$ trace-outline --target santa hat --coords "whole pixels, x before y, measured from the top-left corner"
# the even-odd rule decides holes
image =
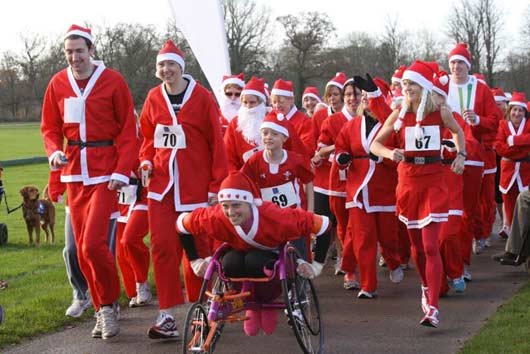
[[[496,102],[505,102],[509,101],[506,95],[502,89],[503,88],[501,88],[496,87],[491,89],[492,95],[493,95]]]
[[[177,62],[181,67],[183,72],[185,67],[184,56],[183,52],[179,49],[176,46],[172,40],[167,40],[163,47],[159,52],[156,59],[157,64],[163,61],[169,60]]]
[[[403,74],[406,69],[406,66],[404,65],[400,65],[398,69],[395,70],[393,76],[392,74],[391,82],[397,82],[401,83],[402,78]]]
[[[403,95],[402,90],[398,88],[394,91],[392,99],[392,107],[390,108],[394,109],[398,107],[399,106],[401,106],[404,98]]]
[[[473,76],[480,82],[486,85],[487,85],[486,80],[484,75],[480,73],[474,73]]]
[[[471,59],[467,44],[465,43],[458,43],[450,52],[448,58],[449,63],[455,60],[459,60],[463,61],[467,64],[468,68],[471,68]]]
[[[277,79],[273,86],[273,88],[271,94],[281,96],[294,97],[294,92],[293,85],[291,81],[286,81],[281,79]]]
[[[326,87],[326,88],[331,85],[338,87],[341,90],[345,89],[344,88],[345,82],[346,84],[347,79],[346,75],[342,72],[338,72],[335,76],[327,82]]]
[[[226,201],[233,201],[244,202],[258,206],[262,205],[262,201],[257,187],[247,175],[240,171],[233,171],[222,181],[218,195],[218,200],[220,203]]]
[[[75,35],[88,39],[91,43],[95,43],[94,42],[90,29],[86,28],[73,24],[72,24],[67,31],[65,35],[63,40],[65,40],[70,36]]]
[[[222,90],[224,90],[226,86],[231,84],[236,85],[242,88],[245,86],[244,77],[244,75],[245,74],[241,73],[237,75],[224,75],[223,77],[221,86]]]
[[[421,124],[428,94],[433,89],[433,82],[432,82],[434,74],[433,66],[431,64],[418,60],[417,60],[403,72],[402,80],[409,80],[414,82],[423,88],[421,99],[417,110],[416,115],[415,138],[419,140],[423,138],[423,131]],[[405,100],[396,121],[395,120],[394,127],[395,131],[399,131],[402,126],[404,117],[408,109],[406,102]]]
[[[311,97],[317,100],[317,102],[322,102],[317,88],[312,86],[309,86],[308,88],[307,86],[303,93],[302,99],[303,101],[305,97]]]
[[[273,130],[279,132],[289,138],[289,130],[287,126],[287,121],[282,113],[276,113],[273,111],[266,115],[263,122],[260,127],[260,129],[268,128]]]
[[[448,73],[442,70],[435,74],[435,75],[433,79],[433,91],[441,95],[447,99],[449,90],[449,77]]]
[[[247,94],[254,95],[258,97],[259,97],[262,102],[265,102],[267,97],[265,89],[265,86],[264,79],[255,77],[252,77],[247,83],[244,87],[241,93],[241,95],[249,95]]]
[[[518,92],[514,91],[513,93],[512,91],[512,96],[510,102],[509,101],[509,106],[519,106],[524,108],[527,109],[527,103],[525,95],[523,92]]]
[[[391,89],[389,85],[386,81],[381,78],[377,77],[376,77],[372,79],[381,92],[383,97],[387,97],[388,95],[391,91]]]

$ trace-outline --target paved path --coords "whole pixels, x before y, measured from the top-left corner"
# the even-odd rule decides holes
[[[319,296],[324,314],[326,337],[325,353],[342,354],[405,354],[412,353],[449,354],[456,353],[466,339],[475,334],[486,320],[523,285],[528,281],[528,275],[522,266],[518,268],[500,265],[490,260],[490,255],[503,249],[500,241],[482,255],[473,257],[471,270],[473,279],[465,293],[458,295],[451,292],[448,297],[441,299],[440,329],[432,329],[418,325],[421,315],[419,281],[415,270],[407,270],[405,280],[399,285],[392,284],[385,269],[379,269],[379,298],[375,300],[360,300],[355,297],[356,293],[342,290],[341,278],[333,276],[331,267],[327,267],[317,282]],[[41,336],[23,344],[3,349],[6,354],[57,354],[88,353],[92,354],[175,353],[181,353],[181,343],[152,341],[147,338],[146,331],[156,317],[155,305],[140,309],[127,309],[122,312],[121,333],[118,337],[108,342],[89,338],[94,322],[89,320],[57,333]],[[245,337],[240,324],[227,325],[216,350],[220,354],[280,354],[301,353],[293,335],[281,315],[278,330],[271,336]],[[180,309],[182,323],[187,306]]]

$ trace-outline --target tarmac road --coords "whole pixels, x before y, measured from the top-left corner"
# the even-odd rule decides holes
[[[456,294],[450,290],[449,296],[440,300],[440,327],[436,329],[420,326],[419,321],[421,317],[419,280],[414,269],[405,271],[405,279],[400,285],[392,284],[388,278],[388,270],[379,268],[379,297],[374,300],[361,300],[356,298],[356,292],[342,290],[342,278],[333,276],[331,265],[326,267],[323,274],[317,281],[317,287],[323,313],[326,334],[325,353],[342,354],[449,354],[456,353],[466,339],[475,334],[486,320],[523,285],[528,281],[528,274],[523,267],[501,266],[489,259],[492,254],[503,250],[502,243],[498,241],[482,255],[473,257],[471,271],[473,278],[464,294]],[[156,305],[143,308],[122,310],[121,331],[119,336],[107,342],[90,338],[90,332],[94,324],[93,319],[88,319],[77,326],[56,333],[44,335],[22,344],[2,349],[5,354],[57,354],[88,353],[92,354],[175,353],[181,353],[181,342],[161,342],[148,339],[145,333],[156,317]],[[241,324],[227,325],[214,353],[224,354],[282,354],[301,353],[294,336],[287,325],[285,316],[280,315],[280,324],[272,336],[245,337]],[[182,306],[180,312],[181,327],[188,306]]]

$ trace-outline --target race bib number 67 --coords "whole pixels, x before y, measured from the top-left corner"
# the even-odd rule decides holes
[[[415,127],[405,127],[405,151],[439,151],[441,147],[440,142],[440,128],[437,126],[422,126],[424,135],[423,139],[416,139],[414,133]]]
[[[157,124],[154,135],[154,147],[157,148],[178,149],[182,149],[186,148],[186,138],[183,130],[182,125],[167,125]]]

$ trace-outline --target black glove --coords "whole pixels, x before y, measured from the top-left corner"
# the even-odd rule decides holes
[[[374,92],[378,90],[378,87],[373,80],[369,73],[366,74],[366,79],[360,76],[354,76],[354,81],[356,86],[362,90],[366,91],[367,92]]]
[[[351,154],[347,153],[342,153],[337,156],[337,162],[341,165],[347,165],[352,159],[352,158]]]

